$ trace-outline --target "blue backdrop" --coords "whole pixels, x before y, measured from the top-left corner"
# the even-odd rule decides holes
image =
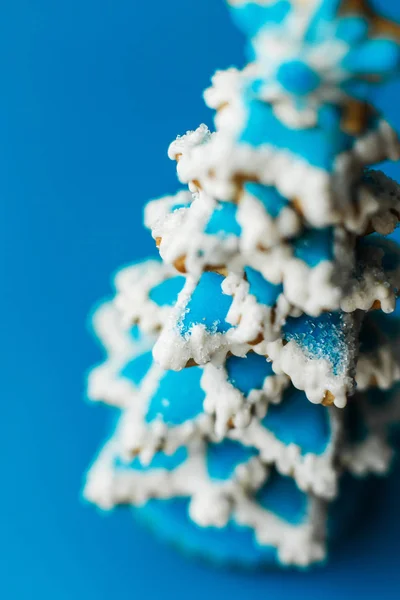
[[[121,264],[154,252],[152,240],[141,226],[143,202],[178,188],[173,165],[166,157],[167,144],[177,135],[204,122],[211,125],[211,116],[202,103],[201,93],[214,69],[242,63],[242,39],[229,20],[222,0],[153,0],[145,3],[139,0],[3,0],[0,9],[0,70],[2,82],[0,98],[0,249],[3,290],[0,295],[3,424],[1,437],[0,552],[0,598],[7,600],[113,600],[118,598],[215,599],[263,598],[278,595],[282,600],[315,595],[326,600],[337,598],[398,598],[400,521],[397,517],[400,487],[396,480],[387,485],[377,509],[363,529],[342,548],[328,568],[311,574],[284,573],[253,575],[221,572],[189,561],[165,547],[135,525],[128,511],[105,517],[80,501],[81,478],[106,430],[107,412],[84,402],[84,371],[101,356],[86,330],[86,315],[97,299],[110,293],[109,276]],[[400,128],[400,85],[391,85],[377,99],[390,118]],[[394,0],[381,1],[389,9]],[[391,173],[400,175],[399,169],[391,166]]]

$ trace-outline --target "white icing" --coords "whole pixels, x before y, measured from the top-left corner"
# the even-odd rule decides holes
[[[338,487],[338,480],[340,473],[337,468],[336,459],[343,432],[343,412],[333,408],[328,408],[331,433],[330,441],[323,454],[319,455],[310,453],[302,454],[301,448],[293,443],[287,445],[283,443],[270,431],[264,427],[258,419],[253,419],[248,427],[242,430],[236,429],[230,431],[228,436],[246,445],[257,448],[260,452],[261,459],[268,464],[273,464],[282,475],[292,476],[301,490],[313,493],[320,497],[331,499],[337,497]]]
[[[119,271],[115,278],[115,285],[117,293],[115,299],[115,305],[120,312],[124,323],[127,326],[139,322],[141,330],[146,333],[153,333],[159,329],[166,321],[171,311],[169,306],[159,306],[150,300],[149,296],[151,289],[166,280],[176,275],[175,271],[167,265],[155,260],[149,260],[137,265],[130,266]]]
[[[203,389],[206,393],[204,408],[206,412],[215,416],[215,435],[221,440],[232,426],[241,430],[247,427],[251,421],[254,414],[261,419],[266,413],[268,402],[276,403],[281,401],[283,390],[290,384],[288,379],[285,375],[270,376],[265,379],[261,390],[253,389],[247,397],[229,382],[227,373],[223,363],[219,365],[209,362],[204,368],[201,384]]]
[[[106,510],[121,504],[143,505],[150,498],[190,497],[190,515],[194,522],[202,526],[224,527],[231,518],[240,524],[252,528],[260,544],[277,547],[282,563],[290,565],[305,565],[323,558],[326,551],[324,534],[326,517],[326,504],[312,497],[309,498],[309,513],[304,523],[297,525],[292,525],[260,506],[252,496],[265,482],[268,476],[268,471],[256,457],[238,467],[232,478],[226,481],[211,480],[206,470],[204,445],[200,442],[189,447],[189,458],[183,464],[172,471],[159,469],[143,472],[137,472],[115,468],[114,461],[121,453],[118,431],[105,446],[89,472],[84,492],[86,498]]]
[[[213,212],[217,206],[217,202],[200,191],[195,197],[190,209],[177,211],[166,218],[163,222],[158,221],[157,226],[152,228],[153,237],[161,239],[159,248],[161,257],[166,263],[173,264],[179,259],[185,257],[185,270],[194,275],[200,274],[206,267],[224,265],[228,263],[230,259],[238,253],[239,240],[236,236],[230,235],[224,237],[206,234],[205,230]]]
[[[123,326],[121,316],[113,302],[107,302],[100,306],[93,317],[93,324],[95,332],[107,351],[107,359],[101,364],[93,368],[88,375],[87,394],[90,400],[104,402],[124,409],[135,395],[137,390],[129,380],[120,377],[119,373],[126,363],[135,357],[151,349],[154,339],[147,337],[137,343],[129,334],[129,330]]]

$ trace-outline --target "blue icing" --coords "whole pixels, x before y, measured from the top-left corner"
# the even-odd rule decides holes
[[[237,6],[231,7],[231,12],[234,20],[238,27],[251,37],[255,36],[261,28],[270,25],[276,25],[282,23],[291,11],[290,1],[286,0],[276,0],[276,2],[267,6],[260,6],[250,2],[241,6]]]
[[[358,16],[348,16],[343,18],[338,22],[336,30],[336,37],[346,42],[350,45],[354,45],[363,40],[368,33],[368,24],[365,18]]]
[[[336,312],[334,313],[324,313],[317,317],[311,317],[304,314],[298,318],[289,317],[283,327],[283,335],[285,340],[289,342],[293,341],[297,343],[303,351],[305,355],[312,359],[325,359],[332,365],[332,371],[335,376],[339,376],[343,373],[351,340],[347,332],[348,328],[344,325],[342,313]]]
[[[140,328],[138,324],[134,324],[129,330],[129,334],[132,339],[137,342],[138,340],[139,342],[142,338],[142,334]]]
[[[229,382],[247,397],[253,389],[259,390],[263,388],[264,382],[266,378],[274,375],[272,367],[272,363],[267,361],[266,358],[250,351],[244,358],[233,356],[228,357],[225,367],[227,372]]]
[[[185,277],[181,276],[176,276],[171,278],[167,279],[156,286],[150,291],[149,296],[152,301],[156,304],[161,307],[166,306],[173,306],[176,302],[177,298],[185,283]]]
[[[121,377],[125,378],[129,380],[136,386],[137,386],[141,383],[148,372],[153,363],[153,359],[152,352],[150,351],[136,357],[130,361],[122,368],[120,373]]]
[[[244,186],[245,191],[256,198],[264,207],[267,213],[273,218],[277,218],[284,207],[285,208],[290,202],[278,192],[275,187],[263,185],[255,182],[247,182]]]
[[[250,267],[245,267],[245,274],[250,287],[249,288],[250,294],[254,295],[257,301],[270,307],[274,306],[283,290],[283,287],[280,283],[279,285],[273,284],[266,280],[260,272]]]
[[[240,465],[247,462],[253,457],[258,455],[258,451],[254,448],[243,446],[240,442],[227,439],[218,444],[210,443],[207,448],[207,467],[210,478],[216,480],[227,480],[232,477],[236,468]]]
[[[309,229],[304,231],[293,243],[294,256],[305,262],[309,267],[314,268],[323,261],[334,261],[334,231],[332,227],[326,227],[328,228],[316,229]]]
[[[287,92],[301,96],[309,94],[319,87],[320,81],[319,75],[310,67],[305,62],[296,59],[281,64],[279,68],[276,76],[279,83]]]
[[[252,91],[248,90],[245,94],[244,101],[247,108],[247,122],[240,137],[241,142],[257,147],[267,144],[290,152],[300,157],[311,165],[329,172],[333,171],[336,158],[340,154],[351,149],[354,143],[354,137],[341,130],[341,121],[342,117],[340,109],[331,105],[323,106],[318,112],[318,125],[305,129],[291,129],[282,122],[275,116],[272,106],[255,98]]]
[[[232,303],[232,297],[224,294],[221,287],[224,277],[216,273],[211,272],[207,272],[202,275],[196,288],[193,293],[179,324],[179,330],[184,335],[189,335],[193,326],[201,324],[206,328],[207,332],[212,334],[219,333],[226,333],[232,326],[225,320]]]
[[[241,227],[237,221],[236,217],[237,211],[237,205],[231,202],[220,202],[217,208],[214,210],[205,230],[206,234],[212,235],[229,236],[227,235],[240,236],[241,232]]]
[[[115,468],[119,470],[132,470],[141,472],[145,472],[157,469],[172,471],[182,465],[188,459],[188,453],[186,447],[180,447],[173,455],[167,455],[162,452],[157,452],[153,457],[149,464],[143,465],[138,456],[133,461],[129,462],[124,461],[119,458],[115,459]]]
[[[190,367],[178,372],[168,371],[162,378],[157,389],[150,402],[146,416],[146,421],[149,423],[159,418],[165,423],[171,426],[177,426],[182,424],[187,421],[194,419],[203,413],[203,404],[205,395],[200,382],[203,370],[199,367]]]
[[[262,425],[271,432],[285,445],[296,444],[301,450],[302,455],[309,453],[322,455],[329,444],[331,436],[331,430],[329,412],[325,407],[309,402],[305,394],[291,386],[284,394],[282,402],[278,405],[269,405],[267,414],[262,421]]]
[[[188,203],[177,203],[171,206],[170,211],[173,212],[177,210],[179,210],[183,208],[187,208],[190,206],[190,202],[186,202]]]
[[[151,500],[144,507],[134,508],[134,513],[146,522],[163,538],[184,547],[186,551],[202,555],[209,560],[219,563],[239,564],[250,567],[256,567],[263,564],[272,565],[278,565],[279,561],[276,549],[272,547],[259,545],[251,528],[241,526],[232,521],[223,528],[205,527],[200,527],[191,520],[189,514],[189,498],[175,498],[170,500]]]
[[[342,0],[322,0],[309,24],[305,37],[305,40],[310,43],[321,41],[326,35],[326,24],[332,24],[336,19]]]
[[[280,475],[275,471],[273,471],[265,484],[256,495],[257,500],[264,509],[273,513],[285,521],[293,525],[298,525],[303,523],[307,519],[308,500],[307,495],[299,489],[292,478]]]
[[[400,47],[393,41],[382,39],[376,39],[367,41],[359,47],[351,50],[342,62],[342,67],[354,73],[369,75],[367,74],[387,75],[398,70],[400,65]]]

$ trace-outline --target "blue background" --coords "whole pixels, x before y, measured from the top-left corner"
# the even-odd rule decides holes
[[[100,351],[86,331],[86,315],[99,298],[110,293],[109,278],[118,266],[153,252],[153,242],[141,224],[143,202],[178,188],[173,165],[166,157],[167,144],[178,134],[203,122],[212,125],[211,115],[203,105],[201,94],[215,68],[242,64],[242,38],[230,22],[222,0],[154,0],[147,2],[136,0],[2,0],[0,11],[0,245],[2,290],[0,295],[2,403],[0,525],[0,597],[5,600],[106,600],[135,597],[175,599],[279,597],[285,599],[316,595],[320,598],[398,598],[400,521],[397,517],[400,489],[395,480],[388,484],[375,513],[340,551],[327,569],[308,574],[274,572],[262,575],[227,573],[185,560],[135,525],[128,510],[105,517],[80,501],[81,477],[106,432],[107,411],[84,402],[84,371],[100,358]],[[391,85],[377,98],[390,120],[400,127],[400,85]],[[400,175],[397,166],[390,173]]]

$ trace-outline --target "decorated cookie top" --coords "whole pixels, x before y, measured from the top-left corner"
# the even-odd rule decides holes
[[[137,459],[127,459],[121,447],[118,429],[104,446],[89,472],[85,492],[86,498],[107,510],[119,505],[138,505],[157,499],[166,501],[177,496],[188,498],[190,516],[194,523],[203,527],[229,528],[231,522],[250,529],[261,547],[272,547],[279,555],[279,560],[286,565],[302,565],[323,559],[326,551],[322,533],[327,516],[325,503],[299,490],[292,479],[262,465],[258,457],[258,452],[235,441],[227,440],[220,443],[201,443],[179,449],[170,456],[158,451],[147,465]]]
[[[231,0],[233,16],[251,40],[251,56],[259,66],[260,82],[260,92],[264,100],[289,102],[295,110],[307,110],[311,112],[321,104],[346,101],[350,98],[365,98],[370,85],[380,83],[397,72],[400,64],[400,27],[375,13],[367,0],[356,2],[352,0],[310,0],[303,2],[283,0],[272,2],[241,2]]]

